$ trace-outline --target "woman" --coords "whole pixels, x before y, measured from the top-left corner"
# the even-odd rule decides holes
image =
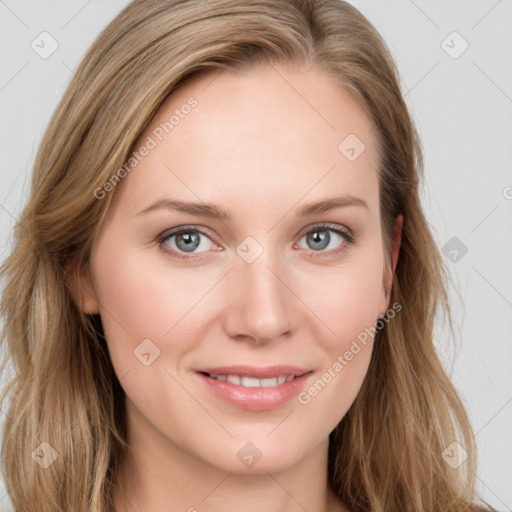
[[[7,358],[15,371],[3,398],[11,395],[3,440],[3,471],[15,511],[235,510],[375,511],[479,511],[475,486],[476,452],[469,419],[435,352],[432,334],[436,310],[449,314],[443,263],[424,217],[418,193],[422,167],[420,143],[400,91],[398,75],[389,52],[375,29],[354,7],[338,0],[309,1],[135,0],[101,33],[83,60],[50,123],[36,159],[31,196],[16,229],[16,246],[1,270],[7,282],[2,301]]]

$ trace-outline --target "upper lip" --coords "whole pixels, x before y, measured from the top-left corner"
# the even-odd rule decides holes
[[[231,366],[226,366],[211,368],[203,368],[196,371],[200,373],[207,373],[211,375],[236,375],[257,378],[272,378],[280,376],[293,376],[298,377],[311,371],[311,370],[295,366],[287,365],[278,365],[263,367],[257,367],[246,365],[235,365]]]

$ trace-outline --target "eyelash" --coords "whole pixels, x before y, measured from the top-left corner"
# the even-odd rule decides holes
[[[309,233],[320,230],[332,231],[344,238],[341,246],[327,252],[311,250],[310,256],[314,258],[321,258],[334,256],[342,253],[348,250],[348,246],[356,244],[356,238],[353,233],[332,224],[326,223],[320,223],[300,234],[299,240]],[[211,240],[207,233],[206,233],[197,226],[186,226],[164,232],[157,237],[156,241],[159,245],[162,251],[174,257],[187,261],[193,262],[202,258],[201,253],[192,253],[188,254],[180,252],[170,248],[165,242],[172,237],[181,233],[192,232],[200,233]]]

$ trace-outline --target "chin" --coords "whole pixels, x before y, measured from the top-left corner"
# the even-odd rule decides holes
[[[273,473],[283,471],[298,463],[305,454],[303,448],[305,443],[297,443],[297,447],[280,439],[271,440],[265,437],[257,438],[255,436],[250,440],[241,442],[240,439],[233,439],[230,446],[223,449],[221,453],[210,454],[209,463],[225,471],[240,474],[246,474]]]

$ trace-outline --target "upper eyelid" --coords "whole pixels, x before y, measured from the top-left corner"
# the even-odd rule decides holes
[[[177,235],[183,232],[192,231],[196,231],[205,236],[210,237],[209,232],[212,231],[205,227],[197,225],[185,225],[179,227],[167,229],[160,234],[157,239],[162,241]]]
[[[328,222],[318,222],[310,225],[304,228],[298,232],[296,236],[302,236],[307,233],[315,229],[322,229],[338,231],[346,231],[348,235],[353,235],[353,231],[346,226]]]

